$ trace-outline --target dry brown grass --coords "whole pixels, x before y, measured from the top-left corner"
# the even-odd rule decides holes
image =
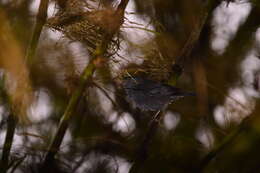
[[[0,64],[3,69],[6,76],[6,90],[8,94],[10,103],[11,102],[12,108],[15,113],[14,114],[18,116],[20,120],[24,121],[27,120],[26,115],[27,110],[30,105],[32,101],[32,89],[31,84],[29,78],[29,73],[26,65],[24,59],[24,55],[22,52],[19,44],[12,32],[9,22],[6,17],[3,11],[0,11],[0,22],[1,20],[0,29]]]

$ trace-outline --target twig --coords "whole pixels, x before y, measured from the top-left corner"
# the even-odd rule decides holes
[[[207,85],[212,89],[213,89],[219,93],[220,94],[227,97],[228,98],[229,98],[233,101],[240,105],[244,110],[247,110],[249,108],[247,106],[239,101],[233,97],[227,94],[225,94],[219,89],[212,84],[211,84],[208,82],[206,82],[206,86]]]
[[[193,50],[193,49],[197,43],[200,37],[201,32],[205,24],[208,17],[208,12],[202,12],[202,13],[199,19],[198,23],[195,27],[195,28],[190,34],[181,51],[179,56],[176,59],[176,64],[183,66],[187,60]]]
[[[161,34],[159,32],[149,29],[143,27],[133,26],[125,26],[122,28],[126,28],[139,29],[145,31],[150,32],[154,34]]]
[[[115,108],[119,108],[119,107],[115,102],[110,96],[106,90],[95,82],[92,83],[96,86],[94,87],[96,87],[101,91],[102,91],[104,95],[108,98]]]
[[[11,173],[15,173],[15,171],[19,165],[23,162],[26,157],[26,155],[24,156],[17,161],[14,165],[10,172]]]
[[[27,132],[23,132],[23,133],[16,134],[19,135],[23,136],[21,135],[25,136],[29,136],[41,139],[42,140],[47,140],[45,137],[35,134]]]
[[[205,7],[204,11],[203,9],[199,17],[198,22],[194,29],[193,30],[190,34],[182,49],[180,53],[176,58],[176,64],[183,66],[194,50],[194,48],[199,41],[200,41],[202,33],[204,32],[206,24],[209,23],[210,19],[211,19],[213,10],[219,5],[220,1],[213,0],[209,0],[205,6]]]

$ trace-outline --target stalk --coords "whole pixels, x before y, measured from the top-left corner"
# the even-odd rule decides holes
[[[41,1],[36,19],[36,22],[33,33],[27,52],[26,58],[26,62],[29,68],[31,67],[38,43],[41,32],[44,24],[45,24],[47,16],[47,9],[49,0],[41,0]],[[7,130],[4,144],[2,157],[1,161],[0,172],[2,173],[6,173],[8,169],[9,161],[9,157],[13,141],[15,130],[17,124],[17,120],[13,114],[11,113],[8,117],[7,126]]]
[[[154,115],[154,116],[149,126],[143,141],[142,142],[139,147],[137,151],[137,154],[135,159],[129,172],[130,173],[134,173],[143,172],[139,170],[141,170],[142,166],[147,159],[148,157],[148,150],[153,138],[155,135],[158,129],[159,124],[161,119],[162,119],[164,113],[159,111]]]
[[[5,142],[4,143],[2,156],[0,168],[0,172],[2,173],[6,173],[8,169],[9,165],[9,157],[11,148],[13,141],[14,134],[17,122],[14,116],[15,115],[10,114],[8,117],[7,124],[7,130],[5,138]]]
[[[29,46],[27,50],[26,58],[26,62],[29,68],[32,66],[35,55],[39,40],[42,29],[46,21],[47,16],[47,12],[49,0],[41,0],[36,19],[36,24],[35,24],[33,33]]]
[[[61,144],[66,132],[68,128],[69,122],[70,121],[77,106],[85,89],[86,85],[88,81],[92,76],[96,68],[95,63],[95,59],[104,57],[104,55],[113,36],[115,32],[118,32],[116,30],[110,33],[106,33],[103,39],[101,44],[97,46],[93,54],[89,63],[85,68],[80,77],[78,86],[72,95],[69,101],[68,105],[65,110],[60,121],[57,132],[52,140],[45,158],[43,163],[43,167],[48,169],[48,167],[52,165],[55,158],[55,156],[59,150]],[[116,17],[122,17],[121,19],[123,20],[123,14],[129,0],[122,0],[119,5],[116,12],[116,13],[120,15]],[[66,0],[59,0],[59,5],[63,8],[66,1]]]
[[[48,166],[50,164],[54,161],[56,155],[59,149],[66,132],[68,128],[69,122],[70,121],[77,106],[85,89],[87,82],[90,78],[94,72],[96,68],[94,64],[95,59],[101,56],[105,53],[109,41],[105,40],[107,41],[103,41],[102,45],[96,48],[91,61],[89,63],[85,68],[79,79],[79,84],[77,88],[72,95],[66,108],[64,114],[63,114],[59,124],[58,129],[48,149],[48,151],[44,160],[44,167]]]

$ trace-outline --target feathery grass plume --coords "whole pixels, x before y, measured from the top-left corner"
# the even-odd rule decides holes
[[[87,46],[88,51],[92,54],[98,45],[100,45],[104,36],[108,35],[112,35],[116,36],[115,32],[119,31],[120,26],[123,22],[123,13],[121,10],[110,8],[104,8],[102,9],[94,7],[85,1],[75,0],[67,0],[63,6],[63,8],[60,8],[54,17],[50,18],[47,23],[47,26],[61,32],[72,41],[79,41],[83,43]],[[106,52],[107,55],[110,55],[118,49],[118,39],[116,37],[112,39],[107,51]]]
[[[140,64],[130,63],[121,69],[121,75],[126,76],[127,76],[126,72],[127,72],[131,75],[136,76],[141,76],[151,80],[160,81],[168,81],[170,77],[173,72],[173,59],[170,57],[164,56],[161,52],[156,44],[152,41],[151,41],[142,46],[141,50],[143,53],[143,57],[140,58],[144,61]]]
[[[162,81],[164,81],[168,79],[170,75],[172,68],[173,63],[171,59],[165,56],[163,56],[156,46],[155,44],[151,49],[150,47],[150,51],[144,50],[144,52],[146,52],[144,57],[144,61],[142,65],[143,67],[149,75],[149,78],[153,80]]]
[[[11,107],[15,113],[13,115],[19,115],[19,119],[24,122],[28,120],[26,117],[27,108],[29,107],[32,101],[32,90],[31,85],[29,79],[29,75],[28,70],[24,61],[24,56],[20,48],[19,44],[12,33],[11,28],[3,11],[0,10],[0,22],[1,20],[0,27],[0,66],[3,68],[7,78],[6,82],[6,88],[12,107]]]

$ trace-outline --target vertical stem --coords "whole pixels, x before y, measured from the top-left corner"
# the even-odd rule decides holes
[[[117,10],[121,10],[124,11],[129,1],[130,0],[121,0],[120,4],[118,5]]]
[[[114,33],[110,33],[105,35],[101,44],[101,45],[97,46],[95,51],[92,56],[91,60],[84,70],[80,77],[79,82],[78,88],[75,90],[71,97],[64,113],[62,116],[58,129],[48,149],[48,151],[44,160],[43,167],[48,169],[48,166],[51,166],[59,149],[69,124],[69,122],[83,94],[87,82],[94,72],[96,68],[94,62],[97,58],[102,57],[105,53],[108,46],[112,38]],[[125,8],[129,0],[122,0],[120,4],[120,8]],[[65,0],[61,0],[59,1],[61,6],[67,1]]]
[[[137,151],[137,155],[131,168],[129,172],[130,173],[136,173],[140,172],[141,167],[147,159],[148,157],[148,152],[149,146],[151,142],[153,137],[157,131],[159,123],[163,115],[163,112],[157,112],[153,119],[152,119],[147,132],[143,141]]]
[[[45,24],[47,16],[47,12],[49,0],[41,0],[38,12],[36,19],[36,25],[35,23],[33,34],[28,48],[26,58],[26,62],[30,68],[33,63],[33,58],[34,58],[40,36],[44,24]]]
[[[14,115],[9,115],[8,117],[7,130],[5,138],[5,142],[4,143],[2,157],[0,167],[0,172],[2,173],[6,173],[8,169],[9,160],[9,156],[13,140],[16,125],[16,121]]]
[[[27,51],[26,60],[26,62],[29,68],[32,64],[33,60],[35,54],[39,39],[43,26],[45,23],[47,16],[47,12],[48,4],[49,0],[41,0],[36,20],[36,22],[33,33],[31,41]],[[17,122],[14,115],[10,114],[8,118],[7,126],[7,130],[4,144],[2,157],[0,167],[0,172],[2,173],[6,173],[8,169],[10,151],[12,146],[13,140],[14,135]]]
[[[80,78],[80,82],[78,87],[73,94],[65,111],[60,121],[60,123],[57,131],[54,137],[48,150],[48,152],[45,158],[44,163],[45,165],[53,161],[55,156],[58,151],[64,137],[67,129],[68,127],[69,121],[71,118],[75,109],[78,104],[79,100],[80,100],[87,82],[87,81],[92,75],[95,69],[93,62],[90,62],[88,66],[85,69]]]
[[[94,64],[94,62],[98,57],[103,56],[106,50],[110,40],[110,36],[109,38],[104,38],[100,46],[98,46],[92,56],[93,56],[91,61],[89,63],[85,68],[80,77],[79,82],[78,88],[75,90],[71,97],[64,113],[61,119],[59,124],[58,129],[50,145],[43,164],[44,168],[48,168],[53,162],[56,155],[59,149],[66,132],[70,120],[73,114],[73,113],[77,106],[83,94],[86,85],[88,80],[92,75],[94,72],[96,68]]]

